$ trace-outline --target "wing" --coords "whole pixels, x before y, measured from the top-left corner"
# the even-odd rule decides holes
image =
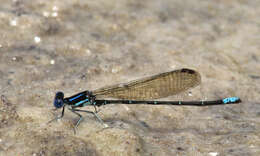
[[[95,97],[98,99],[109,97],[121,99],[138,100],[145,100],[161,98],[166,97],[180,93],[189,89],[195,87],[200,84],[201,80],[200,74],[197,72],[193,70],[183,68],[185,69],[176,70],[164,73],[159,74],[149,77],[138,80],[132,81],[128,83],[124,84],[120,84],[108,87],[101,88],[93,91],[93,94],[97,96]]]

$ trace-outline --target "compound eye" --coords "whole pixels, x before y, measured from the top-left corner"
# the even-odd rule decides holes
[[[53,103],[56,108],[61,108],[64,104],[64,100],[63,102],[64,96],[63,92],[57,92],[55,96],[54,102]]]

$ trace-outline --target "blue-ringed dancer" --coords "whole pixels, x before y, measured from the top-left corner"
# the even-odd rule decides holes
[[[159,74],[149,77],[134,81],[124,84],[115,85],[110,87],[106,87],[92,91],[84,91],[74,95],[70,97],[64,98],[64,92],[57,92],[54,99],[54,105],[57,109],[62,108],[61,116],[57,117],[49,122],[62,118],[64,115],[66,105],[70,111],[79,116],[79,118],[74,128],[75,132],[81,120],[83,119],[81,114],[78,112],[83,112],[93,114],[100,122],[104,124],[103,120],[97,115],[97,108],[103,105],[112,104],[138,104],[161,105],[167,105],[190,106],[207,106],[229,104],[235,104],[241,102],[240,98],[236,97],[230,97],[222,99],[210,101],[151,101],[151,99],[155,99],[162,98],[177,94],[185,91],[191,88],[195,87],[201,83],[201,77],[199,73],[191,69],[185,69],[176,70],[164,73]],[[94,106],[95,111],[90,111],[78,109],[85,106]],[[107,100],[102,98],[110,97],[119,99],[121,100]]]

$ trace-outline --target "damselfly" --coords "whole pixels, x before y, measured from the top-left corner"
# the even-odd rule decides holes
[[[200,106],[209,106],[214,105],[233,104],[241,102],[240,98],[236,97],[230,97],[222,99],[211,101],[150,101],[151,99],[155,99],[167,97],[171,95],[175,95],[179,93],[183,92],[191,88],[195,87],[201,83],[201,77],[199,73],[193,70],[183,68],[185,69],[176,70],[156,75],[124,84],[115,85],[110,87],[106,87],[92,91],[84,91],[74,95],[70,97],[64,98],[64,92],[57,92],[54,99],[54,105],[57,109],[62,108],[61,116],[57,117],[49,122],[62,118],[64,115],[66,105],[70,111],[79,116],[79,118],[74,128],[74,130],[77,128],[81,120],[83,119],[81,114],[78,112],[83,112],[93,114],[100,122],[104,124],[103,120],[98,116],[98,112],[96,107],[109,104],[142,104],[157,105],[161,105]],[[86,106],[94,106],[95,111],[90,111],[78,109],[79,107],[83,107]],[[117,98],[121,100],[106,100],[107,97]]]

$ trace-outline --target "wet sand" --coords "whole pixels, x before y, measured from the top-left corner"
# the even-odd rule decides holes
[[[239,156],[250,155],[255,156],[260,155],[260,48],[260,1],[247,1],[225,0],[215,1],[189,0],[181,1],[173,0],[157,1],[139,0],[119,1],[86,1],[80,0],[60,1],[56,0],[48,1],[37,0],[33,1],[15,0],[17,1],[2,0],[0,7],[0,123],[0,155],[6,156],[21,155],[43,156],[56,155],[68,156],[95,155],[99,156],[126,155],[168,156],[177,155],[229,155]],[[201,74],[202,84],[186,93],[176,96],[169,97],[163,100],[212,100],[232,96],[239,96],[243,102],[237,105],[231,105],[204,107],[151,106],[147,105],[108,105],[100,108],[99,116],[110,126],[106,130],[92,115],[82,114],[84,119],[79,126],[76,136],[73,132],[73,126],[79,117],[66,110],[65,115],[61,120],[47,124],[47,122],[59,115],[62,110],[54,111],[53,102],[54,95],[58,91],[63,91],[66,97],[85,90],[92,90],[106,86],[129,81],[181,68],[188,68],[196,70]],[[84,109],[93,110],[92,106]]]

